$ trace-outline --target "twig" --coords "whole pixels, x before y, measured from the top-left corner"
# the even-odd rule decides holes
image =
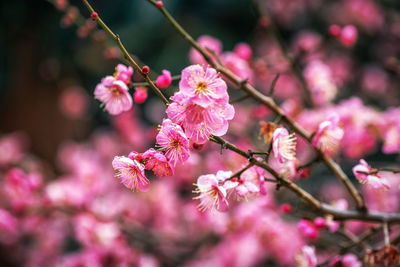
[[[242,174],[247,170],[253,166],[254,166],[254,163],[252,162],[248,162],[250,163],[243,168],[237,172],[232,175],[232,176],[227,179],[228,180],[230,180],[236,177],[240,179],[241,174]]]
[[[153,90],[163,101],[165,104],[169,104],[169,102],[165,97],[158,87],[152,81],[147,74],[143,73],[142,69],[135,61],[130,55],[121,41],[119,35],[114,33],[104,22],[99,15],[98,15],[95,20],[108,34],[115,41],[119,47],[125,58],[129,62],[131,66],[135,68],[137,72],[141,74],[141,76],[145,79],[147,83]],[[91,13],[95,12],[95,11],[92,6],[91,6],[87,0],[82,0],[83,2]]]
[[[279,72],[274,78],[270,86],[269,95],[269,96],[273,96],[274,91],[276,84],[276,83],[280,76]]]

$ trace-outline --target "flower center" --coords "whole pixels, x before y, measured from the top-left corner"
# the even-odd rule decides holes
[[[196,90],[197,88],[197,93],[202,93],[206,91],[207,89],[207,84],[204,82],[199,82],[198,81],[197,86]]]
[[[117,97],[121,95],[122,94],[119,89],[118,87],[114,86],[112,86],[110,90],[111,90],[111,94],[113,97]]]

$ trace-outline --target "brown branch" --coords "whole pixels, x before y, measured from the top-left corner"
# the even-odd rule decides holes
[[[224,66],[214,62],[205,49],[199,46],[195,40],[188,34],[170,14],[164,7],[159,8],[159,10],[172,25],[180,34],[183,38],[189,42],[191,46],[197,50],[211,66],[216,69],[237,86],[248,94],[248,95],[269,108],[276,114],[281,117],[284,122],[294,131],[311,144],[312,138],[310,134],[293,120],[286,116],[281,108],[276,104],[272,98],[261,93],[248,83],[237,76]],[[347,176],[336,162],[319,148],[314,147],[315,150],[324,163],[331,171],[342,183],[355,201],[358,210],[365,212],[367,210],[363,198],[360,193],[352,183]],[[155,5],[155,0],[146,0],[154,5]]]
[[[160,90],[149,77],[147,73],[143,73],[142,69],[131,56],[126,49],[121,40],[118,34],[115,34],[104,22],[99,15],[98,17],[97,15],[96,21],[107,33],[117,44],[123,54],[125,58],[130,64],[133,68],[134,67],[137,72],[140,73],[147,83],[153,90],[163,101],[166,104],[170,103],[169,102]],[[91,13],[95,12],[95,11],[92,6],[91,6],[87,0],[83,0],[83,2]]]

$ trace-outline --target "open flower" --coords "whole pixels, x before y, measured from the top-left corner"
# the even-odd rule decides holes
[[[339,116],[332,116],[326,121],[320,123],[317,131],[312,140],[312,145],[319,148],[326,153],[330,155],[335,154],[339,148],[339,142],[343,137],[344,133],[343,129],[339,127]]]
[[[178,163],[182,163],[188,159],[190,154],[189,149],[190,145],[187,137],[180,126],[174,123],[168,119],[164,119],[162,125],[158,134],[156,138],[157,142],[165,153],[166,157],[174,167]]]
[[[122,81],[127,84],[130,82],[132,74],[133,74],[133,70],[131,66],[128,66],[128,67],[122,64],[118,64],[115,70],[114,76],[116,80],[118,80]]]
[[[376,169],[375,169],[368,165],[366,161],[362,159],[361,159],[359,164],[352,168],[353,172],[353,173],[360,183],[368,185],[374,189],[379,190],[387,190],[391,187],[390,186],[386,178],[382,177],[381,176]]]
[[[212,106],[217,100],[222,99],[228,99],[227,86],[225,82],[219,76],[216,70],[212,68],[208,67],[203,67],[199,65],[191,65],[182,70],[181,80],[179,84],[180,92],[185,95],[189,97],[193,103],[202,107],[205,108]]]
[[[116,177],[120,179],[123,184],[128,188],[132,190],[136,190],[144,192],[148,191],[150,183],[148,179],[145,176],[144,169],[145,171],[145,166],[137,161],[127,157],[121,156],[116,156],[112,163],[113,167],[116,172]]]
[[[276,129],[273,134],[273,147],[272,147],[275,158],[281,163],[295,159],[296,141],[296,137],[294,133],[290,134],[288,132],[285,128],[281,127]]]
[[[212,174],[204,175],[200,176],[197,181],[196,186],[197,188],[192,192],[200,194],[194,199],[200,199],[199,209],[203,211],[208,209],[210,210],[215,209],[219,211],[226,211],[228,207],[227,194],[226,188],[220,184],[230,177],[233,173],[229,171],[218,171],[216,175]]]
[[[126,84],[122,81],[118,80],[111,76],[106,76],[108,77],[103,78],[101,83],[97,85],[94,92],[95,98],[99,100],[105,104],[105,108],[109,113],[113,115],[117,115],[123,112],[131,109],[132,105],[132,98],[128,92],[128,88]]]
[[[192,102],[191,98],[178,91],[172,98],[173,102],[168,107],[166,111],[170,120],[182,126],[187,137],[197,144],[203,144],[207,142],[211,134],[218,136],[226,134],[229,125],[227,121],[232,119],[234,115],[234,107],[228,103],[227,99],[214,102],[212,106],[205,108]]]
[[[163,153],[152,148],[150,148],[150,149],[143,153],[142,158],[146,169],[151,170],[153,171],[155,175],[161,177],[168,176],[172,175],[174,171],[173,168]]]

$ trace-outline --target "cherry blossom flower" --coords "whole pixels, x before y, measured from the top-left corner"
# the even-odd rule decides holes
[[[174,170],[170,163],[162,152],[156,150],[152,148],[150,148],[150,149],[143,153],[142,158],[146,169],[151,170],[153,171],[155,175],[160,177],[169,176],[173,174]]]
[[[360,183],[369,185],[371,187],[376,190],[388,190],[390,187],[390,185],[386,178],[381,176],[377,171],[377,170],[368,165],[366,161],[363,159],[361,159],[359,164],[354,167],[353,168],[353,173]]]
[[[222,51],[222,46],[221,42],[217,39],[213,37],[206,35],[202,35],[197,41],[198,45],[203,48],[206,49],[210,57],[215,58],[215,57],[212,53],[207,50],[209,50],[213,51],[216,55],[220,55]],[[196,49],[192,48],[189,55],[190,61],[194,64],[207,64],[203,57]]]
[[[281,163],[295,159],[296,142],[296,138],[294,134],[295,133],[289,134],[288,132],[285,128],[281,127],[275,130],[273,134],[273,148],[272,146],[273,153],[276,159]]]
[[[340,36],[340,40],[343,45],[347,47],[351,47],[352,46],[356,43],[358,34],[357,28],[355,26],[351,25],[347,25],[342,28]]]
[[[301,252],[297,254],[295,258],[297,263],[297,266],[300,267],[316,267],[317,265],[317,258],[315,252],[315,248],[311,246],[304,246],[301,250]]]
[[[216,175],[212,174],[202,175],[198,178],[197,183],[195,184],[197,188],[192,192],[200,194],[194,199],[200,199],[199,209],[203,211],[207,210],[207,209],[211,210],[215,209],[219,211],[226,211],[228,207],[227,194],[227,190],[223,185],[219,185],[233,174],[229,171],[218,171]]]
[[[180,92],[187,96],[191,98],[191,102],[202,107],[206,108],[211,106],[217,101],[221,99],[226,99],[229,97],[227,93],[227,86],[225,82],[220,78],[216,70],[212,68],[208,67],[203,68],[202,66],[198,65],[191,65],[182,70],[181,80],[179,84]]]
[[[318,60],[314,60],[308,63],[304,71],[304,75],[309,86],[310,90],[312,94],[312,98],[313,102],[317,105],[324,105],[332,101],[335,97],[337,93],[337,88],[335,84],[333,79],[331,70],[329,66]]]
[[[345,267],[361,267],[362,265],[363,264],[359,261],[358,260],[357,256],[353,254],[346,254],[344,255],[335,257],[331,262],[330,260],[329,266],[332,267],[340,266]]]
[[[170,85],[172,81],[171,74],[168,70],[162,70],[162,72],[163,74],[157,77],[156,81],[156,85],[160,88],[162,89],[166,88]]]
[[[129,84],[131,77],[133,73],[133,70],[131,66],[128,66],[128,67],[122,64],[118,64],[115,70],[114,76],[116,80],[119,80],[125,82],[123,83]]]
[[[190,98],[179,92],[172,97],[173,102],[168,107],[166,112],[170,120],[182,126],[187,137],[197,144],[203,144],[207,142],[211,134],[218,136],[226,134],[228,127],[228,120],[231,120],[234,116],[234,109],[232,105],[228,104],[227,100],[215,102],[212,106],[206,108],[191,102]]]
[[[128,87],[123,81],[117,80],[113,76],[108,76],[103,79],[101,83],[97,85],[94,92],[95,98],[99,100],[105,104],[105,108],[109,113],[113,115],[117,115],[123,112],[131,109],[132,105],[132,99],[128,91]]]
[[[116,172],[116,177],[120,179],[123,184],[128,188],[132,190],[136,190],[144,192],[148,191],[150,183],[148,179],[145,176],[144,169],[145,171],[145,166],[137,161],[123,156],[116,156],[111,164]]]
[[[339,117],[336,115],[331,117],[327,120],[320,123],[317,131],[312,140],[312,145],[319,148],[326,153],[330,155],[335,154],[339,148],[339,142],[343,137],[344,133],[343,129],[339,125]]]
[[[190,155],[189,151],[190,145],[189,141],[187,137],[180,126],[174,123],[168,119],[164,119],[162,125],[158,134],[156,137],[157,142],[161,147],[161,148],[165,153],[166,158],[170,161],[170,163],[174,166],[179,163],[182,163],[188,159]]]

